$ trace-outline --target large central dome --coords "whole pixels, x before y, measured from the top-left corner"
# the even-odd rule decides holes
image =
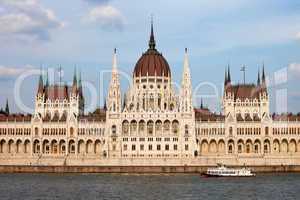
[[[155,47],[155,42],[153,30],[153,24],[151,24],[151,33],[149,43],[149,48],[141,57],[138,61],[135,66],[134,72],[133,73],[135,77],[150,76],[159,76],[170,77],[171,75],[169,65],[165,58],[162,55],[162,54],[157,51]]]

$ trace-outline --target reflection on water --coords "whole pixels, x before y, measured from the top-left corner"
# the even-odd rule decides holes
[[[155,200],[159,199],[166,200],[184,199],[188,200],[199,199],[270,199],[274,200],[293,199],[300,199],[300,194],[296,194],[300,192],[300,174],[274,174],[258,175],[257,177],[245,178],[204,178],[197,175],[185,175],[163,174],[150,175],[108,174],[0,174],[0,199],[82,199],[86,200],[91,199],[113,199],[132,200],[136,199],[141,200]]]

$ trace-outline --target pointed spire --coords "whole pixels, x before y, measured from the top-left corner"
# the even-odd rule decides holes
[[[46,82],[45,87],[48,87],[49,86],[49,82],[48,69],[46,71]]]
[[[264,63],[263,63],[262,76],[262,85],[263,83],[265,86],[266,81],[265,83],[266,79],[265,81],[265,76]]]
[[[107,105],[105,97],[104,100],[104,106],[103,108],[106,112],[107,108]]]
[[[77,93],[77,88],[78,90],[77,85],[77,72],[76,67],[75,65],[73,79],[72,92],[73,94]]]
[[[261,84],[260,79],[260,71],[258,70],[257,84],[259,86]]]
[[[189,64],[188,51],[186,47],[185,49],[184,64],[184,71],[182,72],[187,73],[188,73],[189,76],[190,74]]]
[[[5,111],[8,116],[10,113],[9,109],[8,98],[6,101],[6,104]]]
[[[151,30],[149,44],[149,49],[155,50],[156,42],[155,41],[153,27],[153,16],[151,16]]]
[[[38,93],[41,94],[43,93],[44,87],[42,73],[42,68],[40,71],[39,81],[38,88]]]
[[[231,83],[231,78],[230,71],[230,67],[228,63],[228,69],[227,74],[228,72],[227,79],[228,83]]]
[[[201,102],[200,107],[201,109],[205,108],[203,106],[203,99],[201,97]]]
[[[117,50],[118,49],[114,48],[113,58],[112,67],[112,71],[115,72],[117,71]]]
[[[226,86],[228,81],[227,74],[227,68],[225,68],[225,72],[224,85]]]
[[[185,48],[184,63],[183,69],[182,80],[182,87],[190,87],[191,85],[191,77],[190,72],[189,61],[188,52],[187,48]]]
[[[78,93],[80,97],[83,97],[82,85],[81,74],[81,69],[79,73],[78,87]]]
[[[77,85],[77,74],[76,65],[74,69],[73,82],[73,86],[76,85]]]

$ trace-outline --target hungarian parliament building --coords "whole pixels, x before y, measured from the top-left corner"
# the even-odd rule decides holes
[[[84,112],[85,105],[81,78],[74,74],[72,85],[60,84],[49,84],[48,79],[40,75],[35,100],[34,113],[26,115],[16,114],[10,114],[8,104],[5,110],[1,110],[0,119],[0,165],[93,165],[97,166],[130,165],[134,166],[141,165],[149,166],[164,165],[172,166],[181,165],[192,165],[205,166],[220,163],[235,165],[300,165],[300,115],[292,114],[270,114],[270,102],[266,82],[265,70],[263,66],[255,84],[233,84],[229,68],[225,71],[224,92],[222,99],[222,113],[216,113],[202,106],[197,108],[193,106],[191,77],[187,48],[184,56],[182,77],[180,90],[176,92],[172,83],[171,69],[167,61],[157,49],[153,31],[153,24],[151,30],[148,49],[139,59],[136,64],[132,76],[132,83],[123,98],[120,87],[116,49],[113,55],[111,78],[104,106],[88,114]]]

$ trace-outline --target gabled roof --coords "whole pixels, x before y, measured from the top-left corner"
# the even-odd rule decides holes
[[[28,114],[27,115],[21,114],[12,114],[8,115],[0,114],[0,122],[5,122],[7,121],[12,122],[16,121],[17,122],[30,122],[32,117],[32,115]]]
[[[79,120],[83,122],[89,121],[87,122],[94,121],[101,122],[106,121],[106,112],[104,108],[100,108],[96,109],[93,113],[90,113],[86,115],[79,116]]]
[[[207,108],[196,108],[194,109],[195,113],[195,117],[196,121],[224,121],[225,119],[225,117],[223,115],[214,113],[212,112]]]
[[[300,113],[296,114],[291,113],[281,114],[277,114],[273,113],[272,117],[273,121],[300,121]]]

